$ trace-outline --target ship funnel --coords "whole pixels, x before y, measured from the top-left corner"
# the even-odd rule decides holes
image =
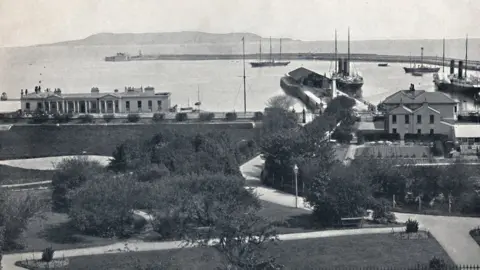
[[[455,66],[455,60],[452,59],[450,62],[450,74],[452,75],[454,74]]]
[[[339,58],[338,61],[338,71],[337,69],[338,74],[342,74],[343,70],[343,58]]]
[[[348,76],[349,74],[349,65],[348,60],[344,60],[344,64],[343,68],[344,74]]]
[[[463,77],[463,61],[459,61],[458,64],[458,77],[461,78]]]

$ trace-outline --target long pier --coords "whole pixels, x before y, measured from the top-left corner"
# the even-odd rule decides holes
[[[241,60],[244,55],[236,54],[159,54],[157,55],[151,55],[133,56],[126,60],[122,61],[144,61],[167,60],[188,60],[192,61],[201,60]],[[389,55],[367,54],[350,54],[350,61],[361,62],[377,62],[400,63],[416,63],[420,64],[421,60],[420,56]],[[273,53],[271,58],[285,60],[308,60],[331,61],[335,61],[335,55],[332,53],[282,53],[281,55],[278,53]],[[424,64],[438,65],[442,66],[442,57],[424,56],[423,61]],[[467,69],[472,70],[480,70],[480,61],[476,60],[468,60]],[[449,58],[445,58],[445,66],[449,66],[451,60],[455,60],[457,68],[460,60],[464,61],[464,59]],[[244,58],[252,60],[257,59],[261,56],[258,54],[248,54]],[[347,54],[338,54],[337,58],[347,58]]]

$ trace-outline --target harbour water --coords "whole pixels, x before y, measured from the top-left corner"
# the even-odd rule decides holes
[[[61,88],[64,93],[90,92],[91,87],[98,87],[101,92],[111,92],[115,89],[123,90],[125,86],[154,86],[157,91],[172,92],[172,105],[191,106],[198,100],[197,89],[199,89],[203,110],[218,111],[243,111],[242,61],[232,60],[182,61],[105,62],[102,55],[92,48],[90,53],[57,53],[62,50],[41,47],[37,48],[24,48],[6,52],[0,50],[0,92],[6,92],[9,98],[19,98],[21,89],[31,90],[41,81],[42,88]],[[407,89],[412,82],[418,90],[434,91],[432,74],[426,74],[422,77],[414,77],[405,73],[402,68],[405,64],[392,63],[389,67],[378,67],[376,63],[353,63],[353,70],[364,76],[363,98],[375,104],[399,90]],[[268,99],[273,96],[283,93],[279,85],[282,76],[292,70],[302,66],[322,74],[333,70],[334,63],[319,61],[292,61],[289,66],[254,69],[247,63],[246,67],[247,83],[247,110],[252,111],[263,110]],[[18,110],[19,102],[0,102],[0,111]],[[471,101],[471,99],[459,97],[463,100]]]

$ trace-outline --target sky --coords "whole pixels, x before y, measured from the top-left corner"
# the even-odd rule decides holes
[[[336,28],[340,39],[345,39],[350,25],[352,40],[391,39],[419,39],[464,38],[466,34],[472,37],[480,37],[480,0],[0,0],[0,46],[24,46],[85,38],[90,35],[102,32],[129,33],[190,31],[199,31],[215,33],[250,32],[266,37],[271,36],[307,40],[331,40]]]

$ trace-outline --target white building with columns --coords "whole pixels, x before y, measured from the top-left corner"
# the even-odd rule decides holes
[[[141,113],[164,112],[168,111],[171,105],[170,97],[172,93],[166,92],[155,93],[155,89],[152,87],[139,88],[125,87],[124,93],[117,90],[107,93],[101,93],[98,88],[92,88],[90,93],[62,93],[59,88],[54,91],[48,90],[44,90],[30,93],[22,94],[21,99],[21,110],[26,113],[31,113],[38,109],[50,113],[96,114],[129,113]]]

